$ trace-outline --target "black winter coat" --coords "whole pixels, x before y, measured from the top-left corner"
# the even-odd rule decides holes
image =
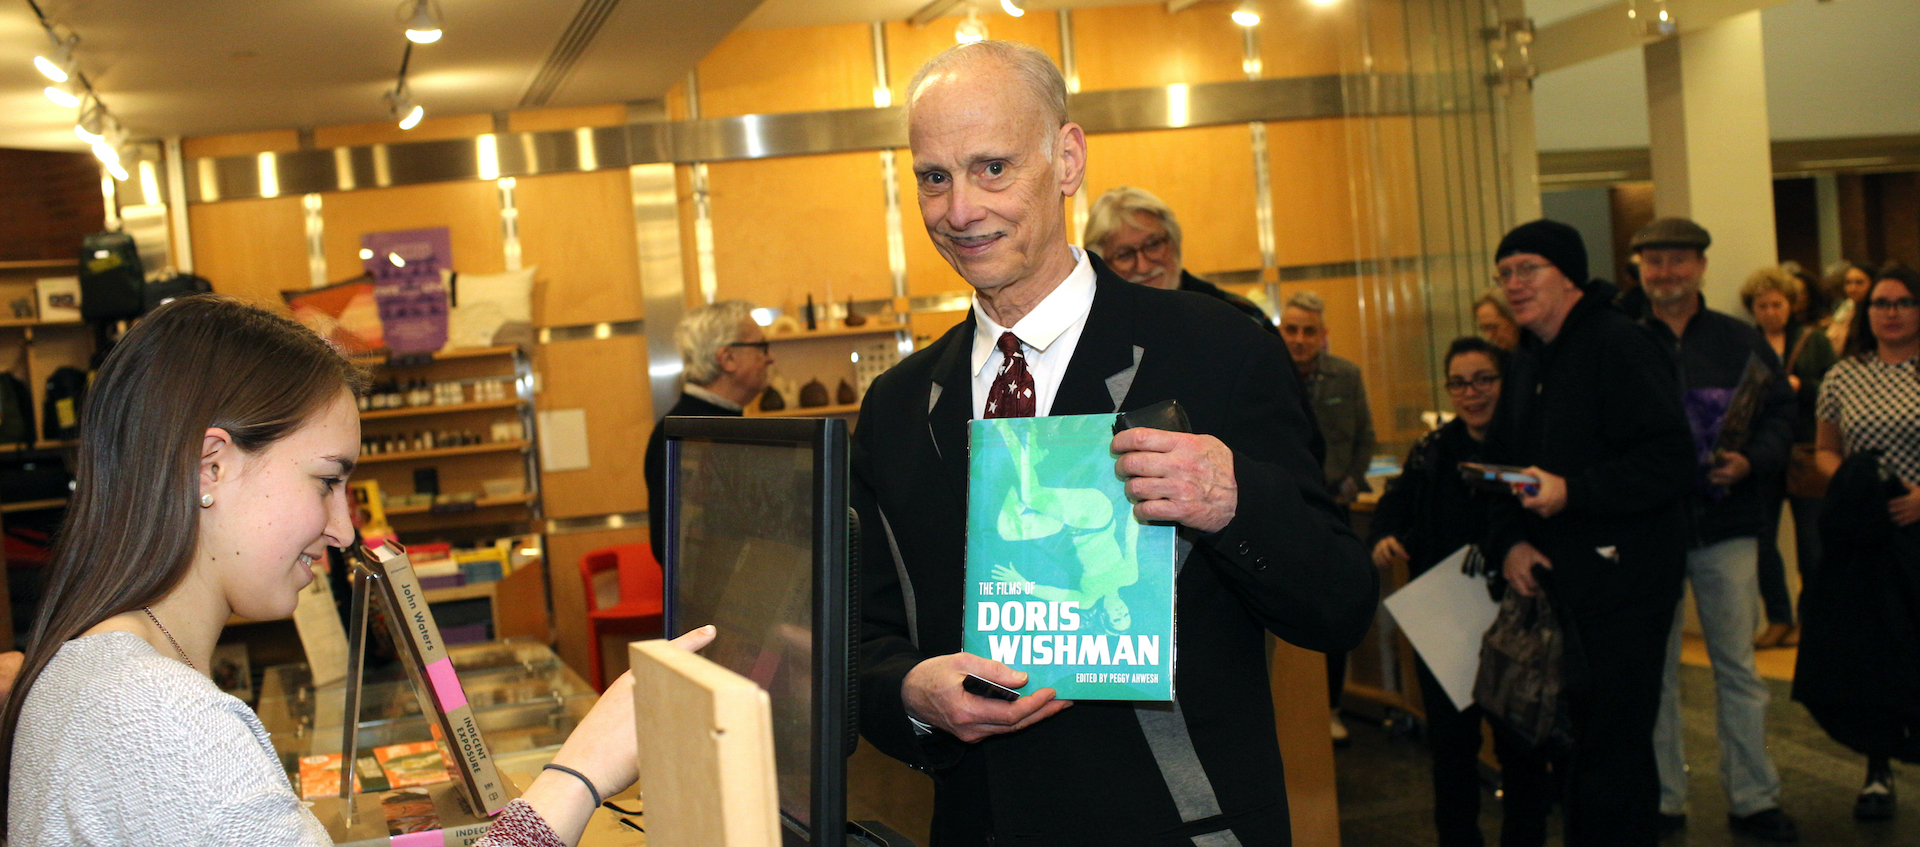
[[[1887,511],[1889,498],[1905,488],[1881,473],[1877,451],[1864,451],[1847,458],[1831,481],[1821,522],[1823,561],[1804,586],[1801,602],[1802,630],[1792,694],[1836,741],[1866,755],[1891,755],[1907,761],[1920,761],[1920,525],[1894,527]]]
[[[1528,540],[1553,563],[1552,579],[1556,599],[1577,616],[1677,601],[1684,564],[1686,526],[1681,500],[1690,490],[1694,465],[1691,433],[1681,408],[1673,361],[1644,328],[1610,306],[1605,296],[1590,289],[1574,306],[1551,344],[1526,331],[1506,379],[1484,452],[1493,463],[1538,467],[1566,478],[1568,493],[1565,509],[1544,519],[1522,509],[1516,498],[1495,498],[1484,553],[1496,568],[1514,543]]]

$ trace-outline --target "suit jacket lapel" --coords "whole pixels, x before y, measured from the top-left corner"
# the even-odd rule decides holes
[[[970,312],[958,329],[944,337],[947,343],[934,367],[927,409],[928,434],[948,480],[959,482],[964,503],[968,459],[968,423],[972,416],[971,348],[974,330],[974,320]]]
[[[1124,393],[1139,362],[1132,322],[1133,310],[1127,307],[1128,283],[1115,276],[1094,257],[1096,276],[1095,298],[1073,356],[1063,376],[1050,411],[1055,415],[1111,413],[1116,410],[1115,387]]]

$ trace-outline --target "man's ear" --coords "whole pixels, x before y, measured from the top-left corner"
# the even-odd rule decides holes
[[[1064,197],[1071,197],[1079,191],[1083,180],[1087,161],[1087,149],[1084,131],[1078,124],[1070,122],[1061,127],[1056,138],[1056,147],[1058,154],[1060,189]]]
[[[198,473],[200,495],[211,494],[222,482],[232,479],[238,469],[239,450],[228,431],[218,427],[209,427],[203,437]]]

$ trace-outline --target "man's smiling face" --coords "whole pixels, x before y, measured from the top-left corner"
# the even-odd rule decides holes
[[[1067,252],[1063,200],[1078,185],[1080,174],[1066,159],[1082,155],[1077,129],[1047,126],[1046,114],[1006,70],[986,63],[957,63],[957,67],[929,77],[913,95],[908,135],[923,221],[938,252],[977,290],[992,294],[1020,282],[1043,279],[1049,285],[1065,275],[1054,266],[1073,261]]]

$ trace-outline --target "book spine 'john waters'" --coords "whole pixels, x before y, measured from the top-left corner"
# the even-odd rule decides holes
[[[513,799],[509,785],[500,777],[457,676],[419,582],[404,548],[390,540],[368,550],[396,618],[393,622],[410,676],[421,696],[423,713],[434,715],[459,784],[478,814],[493,815]]]

